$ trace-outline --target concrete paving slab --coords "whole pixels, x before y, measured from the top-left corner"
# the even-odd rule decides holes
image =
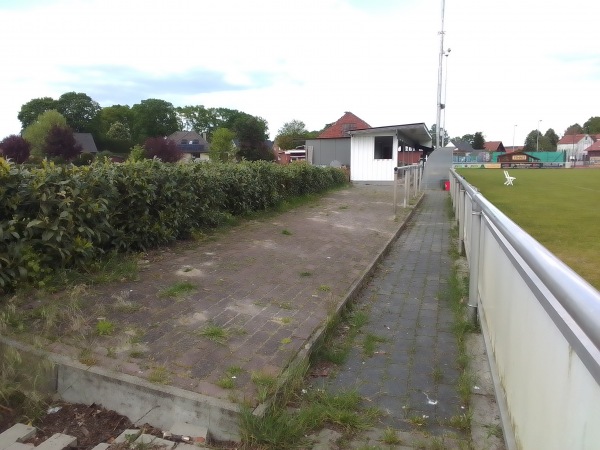
[[[56,433],[41,443],[35,448],[38,450],[61,450],[65,449],[69,447],[75,447],[77,444],[77,438],[72,436],[60,433]]]
[[[4,432],[0,433],[0,450],[4,450],[12,444],[16,442],[23,442],[35,436],[36,432],[35,427],[30,426],[23,424],[16,424]]]

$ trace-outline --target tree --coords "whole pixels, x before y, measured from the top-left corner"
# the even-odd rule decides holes
[[[440,142],[443,147],[447,145],[450,140],[450,136],[446,130],[442,128],[441,129],[442,133]],[[432,137],[432,146],[433,144],[434,146],[437,141],[437,129],[436,131],[437,125],[435,124],[434,123],[429,131]]]
[[[267,121],[261,118],[244,113],[236,119],[233,125],[233,129],[239,142],[239,148],[238,155],[243,158],[250,161],[261,160],[266,160],[270,161],[274,159],[274,155],[266,145],[267,135]]]
[[[472,145],[473,149],[479,149],[481,150],[485,148],[485,142],[484,135],[480,132],[476,132],[473,136],[473,140]]]
[[[235,133],[227,128],[217,128],[213,134],[209,149],[209,157],[211,161],[230,162],[235,161],[237,150],[232,140],[235,138]]]
[[[119,104],[106,107],[101,109],[98,115],[98,131],[102,134],[107,134],[111,127],[115,122],[119,122],[126,126],[131,131],[133,127],[133,118],[134,114],[128,105],[120,105]]]
[[[176,143],[172,140],[160,137],[153,137],[151,138],[147,138],[144,143],[144,147],[146,151],[146,157],[150,159],[155,157],[166,163],[171,163],[179,161],[183,155],[181,151],[177,147]]]
[[[14,135],[10,135],[2,140],[0,143],[0,152],[4,157],[6,159],[10,159],[14,162],[20,164],[26,161],[30,154],[30,143],[28,142],[20,136]]]
[[[69,126],[76,132],[93,132],[98,128],[96,120],[101,108],[97,102],[84,93],[68,92],[60,96],[57,102],[57,109],[66,119]]]
[[[43,153],[50,158],[54,158],[58,157],[68,161],[75,159],[83,150],[81,145],[77,143],[74,137],[72,129],[67,126],[53,125],[46,136],[45,144],[43,148]]]
[[[551,128],[549,128],[544,135],[544,137],[548,139],[550,146],[551,150],[548,151],[556,151],[559,138],[555,131]]]
[[[133,126],[132,131],[134,139],[140,142],[144,142],[148,137],[164,137],[169,135],[178,130],[178,125],[177,115],[174,106],[169,102],[158,99],[146,99],[137,104],[133,105],[131,109],[133,113]]]
[[[33,99],[23,105],[18,113],[17,118],[21,121],[23,130],[36,121],[40,114],[50,110],[57,109],[57,101],[50,97],[39,98]]]
[[[564,133],[564,135],[571,135],[582,134],[583,132],[583,128],[577,123],[575,123],[567,128]]]
[[[306,129],[304,122],[297,120],[294,120],[287,122],[278,130],[278,133],[275,139],[279,147],[285,150],[295,148],[299,142],[306,140],[309,133]]]
[[[66,127],[67,123],[65,117],[56,110],[50,110],[43,113],[37,118],[35,122],[30,125],[23,131],[22,135],[31,145],[31,155],[39,157],[43,157],[43,149],[45,145],[47,136],[51,128],[55,125]]]
[[[543,136],[539,130],[531,130],[525,139],[525,144],[523,147],[523,151],[528,152],[534,152],[538,149],[541,150],[545,147],[547,148],[551,146],[550,141],[547,137]]]
[[[591,117],[584,123],[583,128],[586,134],[600,134],[600,117],[598,116],[593,116],[595,117]]]
[[[179,128],[182,130],[193,130],[199,133],[205,133],[209,140],[216,129],[221,126],[221,122],[217,114],[213,108],[206,108],[202,105],[194,106],[189,105],[189,106],[180,107],[176,108],[179,122]]]
[[[118,121],[113,123],[106,134],[109,138],[117,140],[127,141],[131,139],[131,133],[128,127],[124,124]]]
[[[459,139],[467,143],[472,146],[473,146],[474,139],[474,135],[472,134],[466,134],[459,138]]]

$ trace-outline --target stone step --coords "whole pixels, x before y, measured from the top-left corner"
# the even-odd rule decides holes
[[[36,431],[35,427],[30,426],[22,424],[15,424],[10,428],[0,434],[0,450],[4,450],[16,442],[20,443],[29,439],[35,435]]]
[[[77,438],[64,434],[60,433],[56,433],[45,441],[39,444],[36,448],[36,450],[62,450],[68,447],[73,447],[77,445]]]

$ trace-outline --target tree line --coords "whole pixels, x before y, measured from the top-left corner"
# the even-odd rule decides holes
[[[22,125],[21,136],[12,135],[4,139],[0,144],[3,154],[18,162],[26,161],[30,155],[36,158],[57,157],[70,161],[82,152],[73,139],[72,132],[91,133],[100,150],[118,154],[129,154],[133,148],[140,157],[140,146],[148,155],[155,154],[172,161],[176,152],[172,147],[155,139],[165,137],[179,130],[193,130],[203,135],[211,145],[211,158],[226,161],[235,159],[258,160],[273,160],[273,155],[268,144],[268,124],[265,119],[238,110],[226,108],[208,108],[202,105],[191,105],[176,107],[170,102],[154,98],[143,100],[133,106],[116,104],[108,107],[102,107],[86,93],[66,92],[57,99],[49,97],[35,98],[23,104],[17,116]],[[276,138],[277,144],[284,149],[292,148],[303,143],[305,139],[318,135],[319,131],[309,132],[302,121],[291,120],[280,129]]]
[[[527,134],[523,146],[523,151],[556,151],[558,142],[560,138],[553,128],[548,128],[544,134],[538,129],[533,130]],[[446,130],[442,129],[441,142],[443,147],[451,141],[459,139],[470,144],[473,149],[484,149],[486,141],[482,132],[476,132],[472,134],[467,134],[450,138]],[[564,131],[563,136],[581,134],[600,134],[600,116],[592,116],[582,126],[578,123],[571,125]],[[436,125],[434,123],[430,130],[434,143],[436,141]]]

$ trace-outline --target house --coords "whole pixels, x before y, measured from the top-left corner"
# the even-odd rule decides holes
[[[343,116],[336,121],[325,128],[316,139],[308,139],[305,144],[307,160],[315,165],[351,166],[351,138],[349,132],[356,130],[367,129],[371,126],[351,112],[345,112]]]
[[[506,150],[501,141],[490,141],[484,143],[484,148],[486,151],[493,152],[506,152]]]
[[[74,132],[73,135],[76,143],[81,145],[82,149],[82,153],[92,153],[94,154],[99,152],[96,146],[95,142],[91,133],[80,133]]]
[[[524,151],[524,146],[507,146],[505,147],[504,147],[506,152]]]
[[[419,162],[425,156],[432,152],[432,138],[424,122],[411,124],[398,125],[361,129],[349,130],[351,152],[350,157],[351,181],[394,181],[395,167]]]
[[[591,165],[600,165],[600,139],[599,139],[591,145],[591,146],[587,148],[587,156]]]
[[[208,160],[209,158],[208,153],[209,145],[205,138],[195,131],[191,130],[192,131],[177,131],[168,136],[167,139],[175,141],[177,147],[184,155],[183,159],[199,158],[201,160]]]
[[[576,134],[574,135],[565,135],[557,142],[557,151],[565,152],[567,161],[582,161],[586,155],[586,149],[594,143],[593,137],[588,134]]]
[[[516,152],[505,153],[498,156],[497,160],[501,164],[501,168],[541,168],[543,164],[540,162],[540,158],[533,156],[522,151],[514,151]]]

